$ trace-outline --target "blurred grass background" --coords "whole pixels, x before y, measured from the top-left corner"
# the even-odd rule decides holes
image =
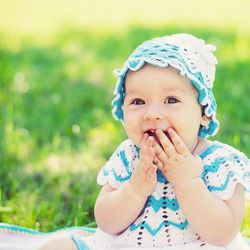
[[[141,42],[156,36],[180,32],[189,32],[217,45],[218,65],[214,91],[218,102],[218,117],[221,123],[220,133],[215,138],[231,145],[250,155],[249,97],[250,89],[249,81],[250,55],[250,30],[248,12],[250,5],[249,0],[227,1],[201,1],[195,0],[179,1],[136,1],[128,0],[86,1],[74,0],[70,1],[46,0],[42,1],[14,0],[6,1],[0,0],[0,181],[0,222],[13,223],[45,231],[55,230],[61,227],[79,225],[95,226],[93,207],[99,188],[95,182],[98,171],[125,135],[121,124],[113,120],[111,113],[111,103],[115,79],[112,73],[113,69],[122,65],[128,54]],[[242,227],[242,233],[250,237],[250,203],[246,202],[246,213]]]

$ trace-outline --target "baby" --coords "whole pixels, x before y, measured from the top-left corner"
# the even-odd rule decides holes
[[[213,54],[215,47],[204,43],[204,41],[188,34],[177,34],[158,38],[147,41],[138,46],[125,63],[122,69],[115,72],[118,78],[115,92],[116,96],[113,102],[113,113],[116,118],[122,121],[129,139],[122,142],[101,170],[98,176],[98,183],[103,186],[95,204],[95,215],[98,226],[95,236],[91,238],[81,238],[78,242],[78,249],[154,249],[183,250],[187,249],[230,250],[250,249],[239,233],[244,211],[244,190],[250,193],[250,166],[249,161],[245,155],[230,146],[217,141],[212,141],[207,138],[216,134],[220,125],[216,117],[216,103],[212,90],[217,60]],[[81,242],[87,248],[80,248]]]
[[[206,137],[215,135],[219,126],[216,116],[216,102],[212,91],[217,61],[213,54],[215,47],[204,43],[204,41],[188,34],[177,34],[147,41],[140,45],[130,56],[121,70],[115,71],[118,78],[116,89],[116,97],[113,102],[113,112],[116,118],[122,121],[129,139],[121,144],[101,171],[98,177],[98,183],[103,186],[95,206],[95,214],[97,223],[100,229],[95,238],[102,237],[107,241],[107,249],[129,247],[149,249],[156,248],[176,250],[181,249],[243,249],[247,248],[239,235],[240,227],[244,213],[244,198],[243,189],[250,192],[250,168],[249,161],[242,153],[227,145],[217,141],[210,141]]]

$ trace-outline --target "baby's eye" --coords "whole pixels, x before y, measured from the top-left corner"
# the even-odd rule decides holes
[[[137,98],[133,100],[132,100],[131,104],[138,105],[142,105],[146,103],[141,99]]]
[[[168,97],[165,102],[166,103],[170,104],[174,104],[180,101],[176,98],[174,97]]]

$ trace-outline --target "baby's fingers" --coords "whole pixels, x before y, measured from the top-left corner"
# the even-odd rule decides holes
[[[168,156],[161,146],[157,143],[156,142],[154,146],[155,152],[155,153],[158,159],[162,164],[162,165],[167,163],[168,159]],[[156,165],[159,167],[161,166]]]
[[[143,155],[145,155],[147,147],[147,142],[149,135],[145,133],[143,136],[140,146],[140,157],[141,159]]]
[[[153,148],[154,138],[152,137],[148,137],[144,146],[145,147],[143,151],[141,153],[141,158],[142,168],[144,173],[147,174],[153,163],[153,161],[155,154],[155,149]]]
[[[157,155],[156,154],[153,162],[155,166],[156,165],[158,169],[161,169],[159,170],[163,171],[164,165],[160,159],[159,159]]]
[[[147,173],[147,178],[150,180],[155,180],[156,179],[156,175],[157,167],[156,165],[152,164]]]
[[[189,154],[189,150],[185,143],[184,142],[176,132],[171,128],[170,129],[169,127],[168,132],[171,138],[173,144],[177,153],[184,155],[188,155]]]

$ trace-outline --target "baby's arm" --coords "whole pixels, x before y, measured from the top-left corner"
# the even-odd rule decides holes
[[[115,189],[108,184],[104,185],[97,199],[95,206],[95,216],[98,226],[104,231],[111,234],[117,234],[123,231],[137,218],[144,206],[148,196],[153,192],[156,182],[156,173],[157,167],[152,163],[155,156],[155,152],[153,146],[154,138],[145,135],[141,143],[140,160],[132,175],[131,179],[122,184],[120,188]]]
[[[201,178],[199,178],[192,181],[191,180],[180,185],[175,186],[175,192],[180,206],[193,230],[199,234],[203,239],[212,244],[220,246],[228,245],[240,230],[240,228],[244,213],[244,201],[243,188],[239,185],[237,186],[233,195],[229,200],[224,201],[212,195],[207,188]]]
[[[185,144],[175,131],[170,128],[169,132],[172,142],[159,130],[157,134],[164,149],[156,145],[156,152],[159,161],[158,166],[165,175],[173,186],[180,206],[193,230],[209,243],[222,246],[228,244],[235,236],[239,232],[244,212],[244,203],[243,188],[238,185],[232,197],[226,201],[221,200],[213,195],[207,188],[201,177],[202,165],[201,159],[192,156]]]

